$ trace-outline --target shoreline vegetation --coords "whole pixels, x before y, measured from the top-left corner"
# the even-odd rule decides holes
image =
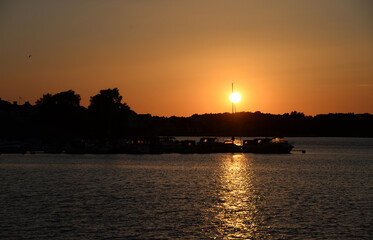
[[[258,136],[269,137],[373,137],[373,115],[368,113],[363,114],[343,113],[320,114],[315,116],[307,116],[303,113],[294,111],[290,113],[280,114],[272,114],[257,112],[217,113],[213,114],[197,114],[187,117],[161,117],[148,114],[138,114],[125,103],[117,88],[101,90],[98,94],[90,98],[90,104],[87,108],[80,105],[80,95],[71,90],[54,94],[45,94],[32,105],[28,102],[21,105],[16,102],[11,103],[0,99],[0,145],[19,145],[51,147],[58,146],[76,144],[83,142],[87,144],[91,143],[98,146],[103,146],[107,143],[119,143],[125,141],[143,141],[160,136],[193,136],[254,137]]]

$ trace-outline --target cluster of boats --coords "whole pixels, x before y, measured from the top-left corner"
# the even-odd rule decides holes
[[[289,153],[295,147],[289,143],[283,138],[279,138],[256,138],[252,140],[245,140],[241,143],[237,144],[234,138],[226,140],[222,142],[217,141],[217,138],[201,138],[200,142],[198,142],[197,147],[200,147],[202,151],[213,152],[233,152],[256,153]]]
[[[0,153],[24,153],[28,152],[33,153],[37,152],[52,153],[87,154],[109,154],[114,153],[137,154],[150,154],[173,153],[235,153],[239,152],[244,153],[289,153],[293,149],[292,145],[282,138],[257,138],[250,140],[237,141],[234,138],[221,141],[214,137],[203,137],[197,142],[194,140],[178,140],[174,137],[153,137],[149,138],[126,139],[108,140],[90,140],[78,139],[65,143],[54,143],[44,144],[39,147],[31,147],[25,144],[0,144]]]

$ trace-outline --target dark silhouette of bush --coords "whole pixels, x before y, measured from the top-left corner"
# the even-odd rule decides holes
[[[35,109],[36,113],[35,117],[31,120],[40,130],[40,135],[44,138],[56,139],[59,138],[67,138],[83,136],[86,131],[85,123],[86,119],[85,115],[86,109],[80,106],[81,97],[72,90],[61,92],[53,95],[49,93],[44,95],[36,101]]]
[[[93,123],[92,127],[96,130],[101,137],[106,137],[123,136],[128,135],[128,119],[130,112],[130,108],[126,103],[122,103],[123,98],[120,94],[118,88],[109,89],[101,90],[100,89],[100,93],[90,98],[90,104],[88,108]]]
[[[34,105],[28,104],[20,105],[6,101],[0,100],[0,140],[33,138],[48,142],[66,142],[76,138],[99,139],[138,138],[157,136],[240,136],[300,136],[351,137],[373,137],[373,114],[367,114],[342,113],[307,116],[303,113],[294,111],[290,113],[280,114],[272,114],[257,112],[239,112],[235,114],[227,113],[205,114],[199,115],[195,114],[189,117],[161,117],[144,114],[137,115],[124,101],[117,88],[101,90],[97,95],[91,97],[88,109],[80,105],[80,96],[71,90],[66,91],[55,94],[44,94]]]
[[[50,94],[51,93],[45,94],[44,94],[42,98],[41,98],[36,101],[36,105],[51,106],[55,105],[69,107],[79,107],[81,98],[79,94],[74,94],[76,93],[72,90],[68,90],[68,91],[58,93],[54,95]]]

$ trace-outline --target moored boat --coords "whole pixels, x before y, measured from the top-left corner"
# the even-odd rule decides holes
[[[256,138],[252,140],[244,140],[243,143],[242,148],[242,152],[251,153],[290,153],[294,146],[290,144],[284,138],[280,138],[276,137],[274,138]]]
[[[241,148],[240,146],[235,144],[233,140],[226,140],[223,142],[218,141],[218,139],[214,137],[210,137],[206,138],[201,138],[199,142],[197,144],[197,152],[200,153],[222,153],[237,152],[241,152]]]

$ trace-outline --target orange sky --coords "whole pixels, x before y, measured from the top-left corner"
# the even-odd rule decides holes
[[[309,115],[333,112],[373,113],[373,2],[369,0],[257,1],[222,1],[216,0],[190,1],[97,1],[93,0],[81,1],[25,1],[0,1],[0,98],[11,101],[17,100],[34,102],[45,93],[56,93],[71,89],[82,96],[82,105],[89,105],[89,97],[97,94],[100,89],[117,87],[130,107],[138,113],[148,113],[161,116],[189,116],[193,114],[229,112],[231,108],[229,97],[232,81],[243,99],[237,106],[237,111],[258,111],[270,113],[284,113],[296,110]]]

